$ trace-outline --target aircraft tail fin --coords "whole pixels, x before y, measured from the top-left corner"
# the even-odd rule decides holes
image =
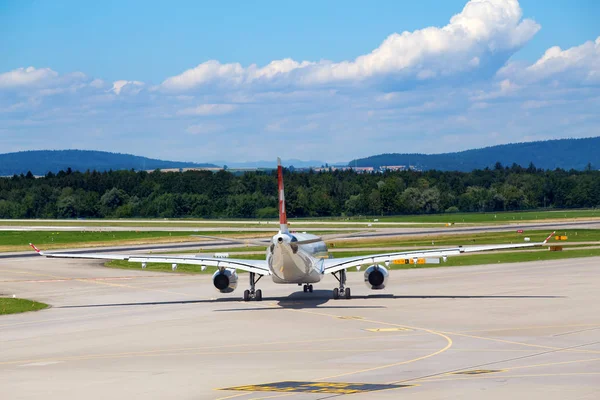
[[[277,161],[278,163],[277,172],[278,170],[278,180],[279,202],[279,211],[280,229],[281,233],[289,233],[288,226],[286,212],[284,191],[283,176],[283,172],[281,163],[281,159],[278,157]]]

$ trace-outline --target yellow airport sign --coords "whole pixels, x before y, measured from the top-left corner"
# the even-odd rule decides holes
[[[405,265],[406,264],[424,264],[426,263],[426,259],[424,258],[417,258],[415,263],[415,259],[401,259],[393,260],[392,263],[395,264]]]
[[[568,237],[563,235],[556,235],[555,238],[555,240],[559,241],[563,241],[568,239]]]

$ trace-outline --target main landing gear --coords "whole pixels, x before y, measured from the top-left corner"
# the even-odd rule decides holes
[[[250,284],[250,288],[249,290],[245,290],[243,295],[244,301],[249,301],[253,299],[257,301],[261,301],[262,299],[262,291],[259,289],[255,290],[255,286],[258,281],[263,277],[259,276],[257,280],[256,278],[256,274],[252,272],[249,273]]]
[[[337,279],[340,284],[339,288],[333,288],[333,299],[338,299],[342,298],[349,299],[351,298],[351,292],[349,287],[345,287],[346,279],[346,270],[342,270],[337,273],[333,273],[333,276]]]
[[[313,291],[313,285],[311,284],[306,284],[304,285],[303,286],[303,290],[305,293],[308,292],[312,293]]]

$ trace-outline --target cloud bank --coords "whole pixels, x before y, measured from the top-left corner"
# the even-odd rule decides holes
[[[204,161],[223,159],[223,152],[238,160],[260,159],[278,154],[284,157],[341,161],[383,152],[441,152],[516,141],[597,135],[600,77],[600,37],[566,49],[551,47],[533,63],[513,62],[510,57],[528,43],[541,26],[524,16],[517,0],[472,0],[443,27],[428,27],[410,32],[393,33],[371,52],[343,62],[319,61],[274,60],[263,67],[210,60],[156,83],[127,80],[111,82],[79,72],[60,74],[48,67],[22,67],[0,74],[0,145],[5,152],[35,148],[91,148],[114,151],[130,151],[149,156]]]
[[[430,27],[412,32],[394,33],[389,36],[371,53],[359,56],[355,60],[336,63],[328,61],[311,62],[307,61],[300,62],[290,59],[276,60],[261,68],[254,65],[245,68],[238,63],[222,64],[215,60],[208,61],[175,76],[166,79],[159,87],[166,91],[186,91],[213,84],[225,86],[260,85],[311,85],[361,82],[381,78],[428,80],[481,70],[481,67],[504,62],[534,36],[540,27],[534,20],[522,19],[522,12],[517,0],[470,0],[460,13],[453,16],[448,24],[442,28]]]

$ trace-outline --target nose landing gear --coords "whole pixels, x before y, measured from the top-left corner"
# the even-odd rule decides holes
[[[306,284],[303,286],[303,290],[305,293],[308,292],[312,293],[313,291],[313,285],[311,284]]]

